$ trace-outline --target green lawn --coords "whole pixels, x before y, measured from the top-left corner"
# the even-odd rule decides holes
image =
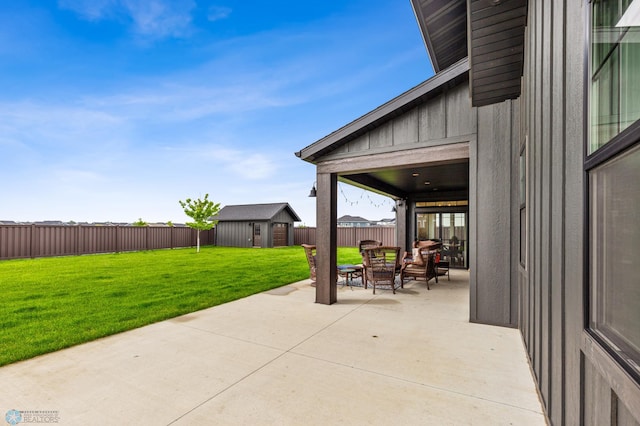
[[[99,255],[0,261],[0,288],[3,296],[0,305],[0,366],[169,318],[224,303],[307,278],[310,273],[301,247],[289,247],[270,249],[250,249],[206,246],[197,254],[194,248]],[[339,248],[338,263],[360,263],[360,257],[356,248]]]

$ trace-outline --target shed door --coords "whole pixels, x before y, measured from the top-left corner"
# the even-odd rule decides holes
[[[280,247],[288,245],[288,225],[283,223],[279,223],[274,225],[273,231],[274,247]]]
[[[261,231],[260,224],[258,223],[254,223],[253,228],[253,246],[256,247],[262,247],[261,242]]]

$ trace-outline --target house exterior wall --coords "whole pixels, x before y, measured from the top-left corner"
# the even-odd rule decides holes
[[[587,308],[585,289],[585,177],[584,166],[585,126],[588,110],[585,99],[587,53],[586,42],[589,29],[585,25],[589,2],[567,1],[528,3],[528,25],[525,38],[525,59],[521,101],[521,137],[526,155],[527,172],[526,219],[526,261],[524,265],[512,258],[512,272],[517,277],[519,312],[518,323],[547,414],[553,425],[640,425],[640,387],[585,330],[585,312]],[[511,206],[512,216],[520,208],[518,197],[512,195]],[[519,148],[512,147],[512,170],[516,170]],[[519,240],[519,225],[512,227],[512,239]]]
[[[518,182],[513,178],[512,165],[512,146],[518,146],[520,137],[519,126],[519,102],[507,100],[499,104],[478,107],[478,137],[470,163],[474,164],[470,180],[470,228],[473,232],[470,244],[470,321],[513,327],[517,326],[517,286],[511,272],[512,256],[512,221],[511,208],[512,186]]]
[[[582,261],[583,196],[583,174],[582,169],[584,136],[582,127],[585,117],[583,113],[583,92],[584,30],[581,17],[585,12],[577,2],[566,2],[566,13],[560,3],[553,12],[547,2],[530,2],[528,26],[526,32],[525,59],[522,98],[522,136],[525,140],[527,170],[526,177],[527,192],[526,203],[527,251],[525,265],[513,262],[517,271],[521,311],[519,325],[546,411],[553,424],[581,424],[580,335],[583,328],[583,280]],[[517,209],[518,200],[514,197],[512,207]]]

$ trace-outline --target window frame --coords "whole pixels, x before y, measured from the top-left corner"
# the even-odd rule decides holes
[[[527,266],[528,244],[528,214],[527,210],[528,172],[529,168],[527,162],[528,157],[527,152],[528,138],[525,134],[524,140],[520,148],[518,159],[518,169],[519,177],[518,186],[519,208],[519,263],[522,268],[526,270]],[[524,171],[521,169],[522,161],[524,161]],[[522,180],[524,180],[524,188],[522,188]]]
[[[586,115],[583,147],[584,151],[584,230],[585,240],[583,256],[584,260],[584,299],[585,303],[584,318],[584,328],[586,332],[593,339],[638,383],[640,383],[640,368],[625,349],[621,348],[616,338],[609,335],[602,330],[610,327],[601,324],[599,330],[592,326],[592,322],[596,323],[595,317],[602,315],[602,312],[595,312],[595,307],[603,302],[597,296],[602,290],[600,283],[592,282],[591,258],[592,254],[591,249],[594,236],[592,234],[592,193],[591,180],[592,174],[596,169],[609,161],[617,159],[640,144],[640,118],[594,151],[590,153],[590,145],[592,134],[592,122],[593,118],[591,100],[593,83],[592,78],[593,59],[592,54],[593,28],[593,8],[596,1],[590,0],[588,4],[587,13],[586,51],[587,63],[585,67],[585,89],[584,110]]]

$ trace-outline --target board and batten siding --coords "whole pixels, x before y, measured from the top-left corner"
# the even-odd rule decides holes
[[[475,138],[477,119],[476,109],[470,106],[469,89],[467,84],[461,84],[446,91],[442,94],[390,120],[378,127],[352,140],[323,157],[323,161],[338,158],[345,158],[408,149],[449,144],[459,142],[468,141]]]
[[[470,170],[470,215],[469,219],[470,231],[470,321],[512,327],[517,327],[517,283],[512,272],[513,246],[517,240],[512,238],[514,216],[510,209],[513,189],[519,183],[514,177],[512,157],[512,147],[519,145],[519,102],[507,100],[501,103],[477,108],[478,112],[478,128],[477,141],[471,153]]]
[[[584,132],[588,109],[584,101],[585,88],[586,40],[589,29],[585,26],[588,1],[541,1],[528,3],[528,25],[525,36],[525,59],[521,101],[521,141],[525,141],[527,169],[526,177],[527,241],[526,266],[514,261],[518,285],[519,311],[518,322],[546,412],[553,425],[621,425],[638,426],[640,415],[640,388],[585,331],[584,221],[585,213]],[[518,197],[512,196],[512,213],[520,207]],[[512,152],[513,164],[517,164],[519,149]],[[519,227],[512,229],[513,238],[517,238]]]
[[[253,235],[253,227],[250,222],[240,222],[219,222],[216,227],[216,245],[220,246],[237,247],[252,247]]]
[[[275,215],[272,221],[229,221],[219,222],[216,227],[216,243],[218,246],[241,247],[253,247],[253,224],[260,224],[261,240],[260,247],[274,247],[274,239],[273,237],[275,224],[286,224],[287,228],[287,245],[294,245],[293,220],[290,214],[284,210]]]

